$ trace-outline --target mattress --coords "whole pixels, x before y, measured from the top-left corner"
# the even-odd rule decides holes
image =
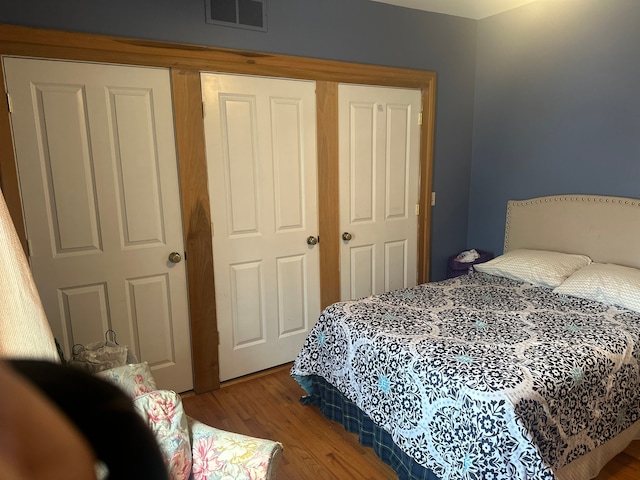
[[[441,479],[471,479],[555,478],[556,473],[638,423],[640,410],[638,361],[639,357],[640,314],[592,301],[554,294],[550,289],[480,273],[473,274],[348,302],[335,303],[324,310],[296,359],[290,373],[307,389],[313,376],[321,378],[364,413],[377,427],[388,433],[394,445],[416,462]]]

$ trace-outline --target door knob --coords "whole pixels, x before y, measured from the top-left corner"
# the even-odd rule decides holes
[[[168,258],[170,262],[174,263],[178,263],[182,260],[182,256],[177,252],[171,252]]]
[[[342,235],[342,239],[345,241],[350,241],[352,238],[352,234],[348,232],[344,232]]]
[[[312,246],[317,244],[318,242],[318,238],[313,236],[309,236],[307,239],[307,244]]]

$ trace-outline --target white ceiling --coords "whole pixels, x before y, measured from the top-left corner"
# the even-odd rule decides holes
[[[480,19],[506,11],[532,2],[537,0],[371,0],[373,1],[433,12],[446,14],[474,19]]]

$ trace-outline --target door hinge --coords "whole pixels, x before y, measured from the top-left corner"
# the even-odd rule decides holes
[[[422,125],[423,123],[423,113],[421,112],[419,112],[418,117],[418,125]]]
[[[7,96],[7,101],[8,109],[9,113],[13,113],[13,107],[12,98],[9,92],[5,95]]]
[[[416,203],[415,206],[415,212],[416,216],[419,216],[420,212],[420,207],[419,203]]]
[[[202,117],[204,120],[205,116],[205,103],[206,102],[202,101]]]
[[[33,251],[32,247],[32,243],[30,239],[28,237],[27,239],[27,256],[30,258],[32,255],[32,251]]]

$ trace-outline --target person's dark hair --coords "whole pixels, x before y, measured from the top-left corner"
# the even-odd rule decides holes
[[[116,386],[81,370],[45,361],[31,360],[9,360],[8,364],[19,374],[33,385],[58,407],[79,430],[93,449],[98,459],[105,464],[109,471],[108,480],[138,479],[168,480],[168,472],[158,445],[152,432],[135,408],[131,399]]]

